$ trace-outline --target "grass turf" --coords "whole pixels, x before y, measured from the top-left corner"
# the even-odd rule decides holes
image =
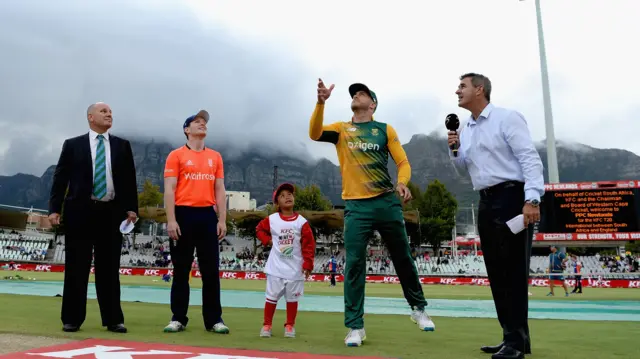
[[[407,316],[389,315],[366,315],[367,340],[361,348],[345,348],[343,341],[345,330],[342,325],[342,313],[328,313],[300,312],[296,326],[298,337],[294,339],[283,338],[282,327],[276,324],[274,328],[275,337],[267,339],[258,337],[262,319],[262,310],[228,308],[224,310],[224,319],[231,329],[230,335],[213,334],[204,330],[200,308],[191,307],[189,328],[185,332],[168,334],[161,331],[167,323],[170,315],[169,306],[143,303],[122,303],[129,333],[125,335],[110,333],[101,328],[97,300],[88,300],[88,317],[79,333],[62,333],[59,316],[61,298],[8,295],[0,295],[0,316],[3,320],[0,324],[0,332],[63,337],[75,339],[94,338],[117,339],[187,345],[252,349],[268,351],[286,351],[344,355],[368,355],[397,358],[488,358],[478,350],[480,345],[496,343],[499,339],[500,330],[495,319],[434,318],[438,329],[433,333],[420,332]],[[544,320],[530,320],[534,357],[563,359],[586,358],[640,358],[640,349],[636,341],[640,334],[640,325],[636,322],[587,322]],[[284,311],[277,311],[274,323],[283,323],[285,315]]]
[[[192,307],[190,311],[190,323],[187,332],[172,334],[161,333],[170,316],[168,305],[141,303],[123,303],[127,326],[131,332],[125,335],[112,334],[100,327],[99,309],[95,300],[88,300],[88,317],[80,332],[68,334],[61,331],[60,314],[60,298],[8,295],[0,295],[0,332],[65,337],[75,339],[98,338],[170,343],[186,345],[251,349],[270,351],[285,351],[343,355],[370,355],[397,358],[490,358],[479,350],[479,346],[498,343],[501,331],[495,319],[478,319],[435,317],[436,332],[430,333],[420,332],[407,316],[393,315],[366,315],[367,340],[361,348],[345,348],[343,341],[346,331],[341,313],[299,312],[296,328],[298,337],[294,339],[284,339],[281,326],[285,316],[283,311],[276,312],[274,338],[266,339],[257,337],[262,321],[262,310],[224,308],[225,322],[230,326],[231,334],[224,336],[206,332],[203,327],[200,308]],[[550,358],[640,358],[640,348],[635,340],[640,337],[640,324],[636,322],[599,322],[544,320],[530,320],[533,343],[533,357]],[[491,299],[489,287],[424,285],[427,298],[464,299]],[[608,289],[586,288],[584,294],[561,299],[566,300],[638,300],[638,291],[631,289]],[[367,284],[367,296],[402,297],[401,287],[396,284]],[[222,280],[222,289],[264,291],[265,282],[250,280]],[[132,276],[121,276],[122,285],[157,286],[167,287],[171,285],[152,277]],[[338,295],[342,292],[341,288],[329,288],[326,283],[307,283],[305,290],[307,294]],[[44,281],[62,280],[62,273],[19,272],[24,277]],[[546,300],[547,288],[531,288],[535,299]],[[192,287],[201,287],[200,279],[192,278]],[[558,294],[562,292],[562,288],[556,288]]]

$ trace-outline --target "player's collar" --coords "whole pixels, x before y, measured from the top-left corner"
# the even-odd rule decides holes
[[[193,150],[188,144],[187,142],[185,145],[187,149],[192,150]],[[206,148],[206,146],[203,146],[203,152]]]

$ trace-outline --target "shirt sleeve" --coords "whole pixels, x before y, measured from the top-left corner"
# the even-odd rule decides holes
[[[504,137],[521,166],[525,182],[525,200],[540,200],[544,193],[544,186],[543,167],[542,162],[531,137],[525,118],[519,112],[513,111],[501,124]]]
[[[464,141],[463,136],[463,130],[459,130],[461,131],[458,131],[459,139],[459,147],[457,152],[457,156],[454,156],[452,151],[450,147],[448,150],[449,156],[452,161],[456,167],[466,170],[467,170],[467,167],[465,159],[465,154],[463,150],[462,149],[462,142]],[[463,129],[465,128],[464,126]]]
[[[324,104],[316,104],[316,106],[310,120],[309,132],[309,136],[312,140],[320,142],[327,142],[337,144],[339,140],[340,130],[340,123],[335,123],[328,125],[323,125],[324,113]]]
[[[224,168],[222,156],[218,153],[218,158],[216,167],[215,178],[223,179],[224,177]]]
[[[411,178],[411,167],[408,158],[404,149],[402,146],[396,131],[392,126],[387,124],[387,146],[391,155],[393,159],[396,164],[398,172],[398,183],[408,184]]]
[[[266,246],[272,238],[270,226],[269,217],[267,217],[262,220],[259,223],[256,228],[256,237],[261,241],[263,246]]]
[[[314,267],[314,263],[315,251],[316,245],[312,230],[308,222],[305,222],[301,230],[301,242],[303,261],[303,269],[306,270],[312,271]]]
[[[179,174],[179,169],[180,165],[179,158],[176,152],[172,151],[167,157],[165,165],[164,174],[164,178],[171,177],[177,177]]]

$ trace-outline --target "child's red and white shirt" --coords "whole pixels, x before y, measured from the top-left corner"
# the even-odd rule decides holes
[[[292,280],[305,280],[303,270],[304,269],[311,271],[314,265],[315,247],[315,242],[312,231],[310,226],[305,218],[296,213],[289,217],[284,216],[279,212],[268,216],[259,223],[256,229],[256,235],[263,245],[267,245],[270,240],[273,244],[264,271],[267,275],[271,275],[285,279]]]

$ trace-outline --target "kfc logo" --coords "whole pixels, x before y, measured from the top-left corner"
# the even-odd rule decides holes
[[[36,271],[43,271],[50,272],[51,270],[51,266],[49,265],[36,265],[35,270]]]
[[[235,279],[236,277],[236,272],[223,272],[222,274],[222,278],[231,279]]]
[[[245,275],[244,279],[251,280],[259,280],[260,278],[258,273],[252,272],[246,272]]]
[[[132,275],[132,270],[128,268],[120,268],[119,271],[120,275]]]
[[[457,284],[456,279],[457,278],[440,278],[440,284]]]
[[[629,281],[628,288],[640,288],[640,281],[636,281],[638,280],[634,281]]]
[[[158,276],[159,274],[159,270],[151,269],[146,269],[144,273],[145,276]]]
[[[603,287],[607,288],[611,287],[611,281],[609,280],[602,280],[598,282],[598,287]]]
[[[91,275],[92,274],[95,274],[95,267],[92,266],[90,270]]]
[[[547,286],[549,285],[548,280],[544,279],[535,279],[531,281],[531,285],[535,287],[538,286]]]
[[[384,277],[383,279],[383,283],[399,283],[399,279],[396,277]]]
[[[489,285],[489,283],[488,279],[484,278],[473,278],[471,282],[471,283],[476,285],[485,286]]]

